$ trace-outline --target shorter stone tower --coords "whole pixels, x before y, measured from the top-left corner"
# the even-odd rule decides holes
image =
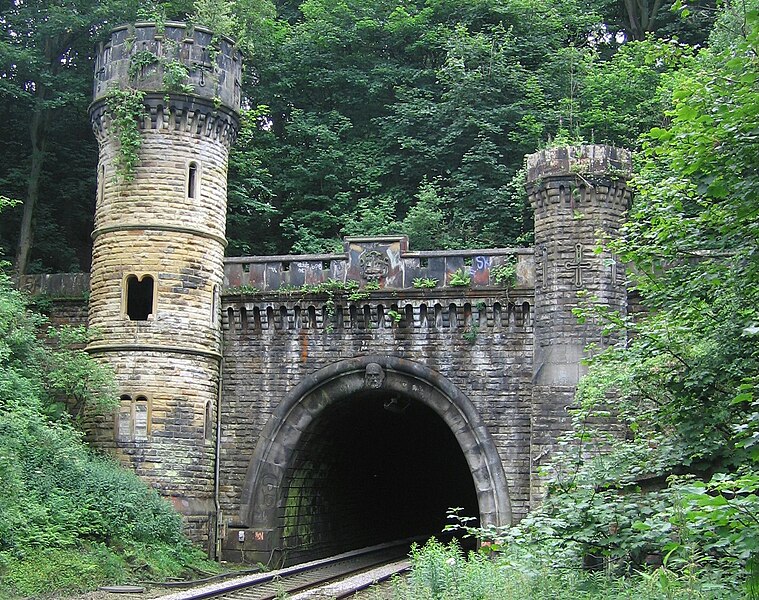
[[[572,427],[568,408],[572,403],[589,344],[601,348],[611,341],[603,337],[600,325],[591,319],[581,323],[572,311],[580,306],[583,293],[603,305],[624,314],[628,305],[623,267],[609,251],[595,252],[600,241],[617,237],[632,196],[626,183],[631,173],[631,159],[629,151],[602,145],[584,145],[545,150],[527,157],[527,190],[535,215],[535,299],[533,385],[531,412],[531,505],[536,507],[543,495],[543,478],[537,475],[556,447],[559,437]]]
[[[100,148],[89,315],[89,323],[96,335],[87,348],[91,355],[114,368],[121,400],[118,410],[95,425],[92,435],[96,444],[111,451],[166,496],[186,518],[187,529],[193,540],[213,546],[216,512],[214,483],[216,431],[221,359],[220,292],[223,276],[228,152],[237,132],[240,101],[241,56],[230,40],[216,37],[207,29],[169,22],[164,26],[144,23],[113,29],[110,41],[98,49],[94,96],[89,112]],[[131,174],[124,170],[127,141],[122,134],[134,115],[139,124],[137,159]],[[143,93],[135,115],[125,111],[113,89]]]

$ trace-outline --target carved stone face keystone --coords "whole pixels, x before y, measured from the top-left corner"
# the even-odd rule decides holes
[[[384,372],[379,364],[375,363],[369,363],[366,367],[364,383],[366,387],[373,389],[379,389],[383,384],[385,377]]]

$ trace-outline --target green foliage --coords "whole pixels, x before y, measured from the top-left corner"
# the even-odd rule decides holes
[[[90,337],[88,331],[82,327],[74,328],[66,326],[59,329],[49,329],[48,336],[53,343],[49,356],[49,366],[46,372],[46,384],[50,397],[59,399],[61,411],[68,405],[68,411],[75,418],[79,418],[87,409],[101,412],[115,408],[117,404],[117,395],[112,370],[103,364],[94,362],[84,350],[84,346]]]
[[[103,545],[92,544],[85,551],[74,548],[53,548],[40,550],[22,558],[8,557],[2,567],[3,572],[2,585],[17,594],[39,596],[62,590],[70,593],[83,592],[91,589],[93,582],[108,582],[122,580],[126,571],[124,561]]]
[[[583,136],[590,140],[631,148],[639,147],[639,136],[655,126],[659,126],[665,121],[664,110],[666,99],[662,95],[660,84],[662,76],[682,66],[692,50],[675,42],[663,43],[647,40],[624,44],[610,59],[604,60],[596,56],[591,57],[578,84],[577,97],[577,125]]]
[[[476,341],[479,331],[479,325],[475,323],[469,326],[462,335],[463,339],[469,343],[473,345]]]
[[[466,555],[455,540],[445,545],[432,538],[422,547],[414,546],[411,553],[412,571],[407,579],[395,581],[389,594],[377,593],[374,598],[392,598],[399,600],[519,600],[527,598],[538,600],[576,600],[585,599],[698,600],[734,598],[737,591],[717,581],[682,577],[665,568],[659,568],[651,574],[638,574],[621,578],[613,578],[604,573],[593,573],[576,569],[557,568],[547,553],[539,557],[519,546],[502,546],[495,552],[483,551]]]
[[[517,276],[516,265],[516,257],[512,256],[502,264],[490,268],[490,279],[498,285],[505,287],[513,287],[516,283]]]
[[[181,62],[174,60],[168,60],[163,63],[163,84],[166,90],[176,92],[187,94],[191,94],[194,90],[192,86],[187,83],[189,76],[189,68]]]
[[[111,373],[91,359],[81,348],[88,338],[82,329],[68,328],[51,332],[48,346],[36,335],[45,324],[45,318],[29,310],[25,296],[12,288],[9,278],[0,271],[0,482],[0,595],[38,596],[52,592],[84,590],[108,582],[120,582],[132,577],[159,578],[180,576],[203,555],[182,537],[180,516],[136,475],[89,451],[64,406],[92,414],[111,409],[116,401]]]
[[[325,331],[331,334],[334,330],[333,320],[337,307],[336,300],[341,297],[350,302],[358,302],[369,298],[368,291],[379,290],[379,282],[367,282],[363,289],[358,281],[352,280],[341,281],[330,278],[325,281],[313,284],[305,284],[299,287],[287,286],[282,286],[276,291],[293,296],[299,296],[303,299],[306,295],[322,295],[327,297],[324,305],[330,322],[325,324]],[[398,313],[397,321],[392,314],[395,311],[390,311],[389,316],[397,322],[402,316]]]
[[[419,190],[417,203],[412,206],[405,217],[399,225],[398,230],[408,236],[410,247],[416,250],[433,250],[447,247],[448,243],[446,232],[448,228],[445,223],[444,204],[435,187],[430,184],[422,184]]]
[[[261,156],[271,145],[271,135],[259,128],[259,122],[268,112],[268,106],[259,106],[254,109],[241,111],[241,126],[238,136],[237,142],[230,152],[229,167],[227,233],[230,244],[229,255],[276,254],[279,247],[270,241],[271,229],[276,227],[274,220],[278,212],[273,203],[275,199],[272,174],[262,164]]]
[[[143,100],[145,95],[143,91],[128,88],[126,89],[110,89],[106,97],[106,102],[112,122],[112,126],[119,142],[119,147],[115,162],[117,176],[120,181],[129,182],[134,178],[134,169],[139,160],[139,150],[141,146],[141,138],[138,123],[144,112]]]
[[[138,80],[145,75],[147,69],[154,66],[163,70],[162,85],[163,90],[188,94],[194,91],[191,85],[188,84],[189,70],[187,66],[180,61],[158,56],[152,52],[147,50],[141,50],[132,55],[129,62],[128,73],[130,80]]]
[[[531,242],[532,217],[523,188],[522,156],[566,135],[636,147],[639,133],[665,122],[666,94],[659,93],[661,79],[689,60],[691,49],[682,44],[704,43],[713,10],[691,4],[687,19],[662,9],[643,29],[629,21],[641,8],[623,3],[533,0],[505,3],[500,0],[392,3],[363,0],[301,2],[178,0],[156,3],[74,1],[70,11],[37,0],[10,5],[0,26],[3,62],[0,93],[10,107],[0,132],[2,154],[11,158],[0,166],[0,182],[6,195],[26,199],[32,161],[43,160],[31,270],[86,270],[91,241],[80,232],[90,229],[97,151],[85,117],[92,87],[90,50],[115,24],[147,18],[162,28],[168,20],[187,20],[217,32],[210,46],[212,56],[221,35],[231,35],[246,53],[243,105],[251,108],[230,159],[228,232],[230,255],[332,252],[345,234],[407,233],[414,249],[508,246]],[[164,87],[189,93],[187,75],[180,62],[164,59]],[[616,33],[655,32],[661,37],[678,36],[681,43],[658,44],[651,40],[621,44],[613,40]],[[0,244],[9,248],[18,238],[21,210],[14,210],[0,226]],[[157,65],[155,55],[138,49],[131,62],[130,76]],[[38,110],[44,135],[31,138],[29,120]],[[134,158],[127,142],[124,174]]]
[[[231,35],[247,54],[242,93],[247,112],[230,164],[228,228],[231,254],[267,254],[329,252],[339,248],[341,235],[406,233],[415,249],[507,246],[531,242],[532,217],[523,188],[522,157],[565,131],[589,140],[634,145],[639,132],[663,123],[663,103],[656,91],[658,82],[689,50],[669,43],[670,54],[654,51],[654,42],[618,44],[605,38],[627,27],[611,3],[483,0],[471,6],[464,2],[412,2],[403,6],[368,0],[288,2],[185,0],[146,4],[76,0],[76,9],[65,15],[47,15],[54,8],[37,2],[14,4],[2,26],[12,57],[0,81],[0,94],[14,102],[11,117],[2,124],[3,153],[12,159],[0,168],[0,180],[10,196],[25,197],[25,171],[34,145],[27,137],[30,98],[59,117],[49,121],[50,135],[41,185],[44,201],[37,213],[34,269],[86,269],[90,241],[79,233],[90,228],[97,150],[87,131],[86,107],[91,89],[91,64],[87,57],[95,36],[104,36],[111,25],[139,17],[161,25],[170,20],[186,20],[215,30],[212,52],[221,35]],[[163,58],[166,87],[178,92],[190,92],[183,65]],[[21,214],[15,210],[6,224],[0,224],[0,244],[14,244]],[[158,63],[151,53],[138,50],[131,61],[132,77]],[[661,14],[670,32],[684,32],[685,23]],[[123,171],[128,174],[133,155],[128,151]],[[17,34],[32,25],[32,36]],[[73,107],[63,117],[61,106]]]
[[[26,269],[30,273],[41,269],[80,270],[87,268],[88,242],[81,233],[91,229],[92,209],[95,193],[97,149],[86,114],[92,91],[92,49],[114,25],[135,18],[136,2],[76,0],[66,3],[32,0],[4,5],[0,22],[0,96],[5,113],[0,126],[0,154],[7,158],[0,167],[0,187],[6,195],[24,199],[24,211],[35,218],[24,221],[22,209],[6,212],[0,224],[0,244],[7,250],[21,239],[33,242]]]
[[[448,275],[448,285],[456,287],[466,287],[470,286],[471,282],[471,275],[468,269],[462,267]]]
[[[246,88],[252,105],[268,106],[268,113],[259,120],[257,159],[261,166],[250,176],[251,188],[264,193],[265,202],[275,208],[265,216],[274,226],[252,233],[240,232],[240,246],[274,247],[274,253],[331,251],[342,235],[408,234],[413,249],[454,248],[512,245],[531,230],[531,215],[520,180],[523,154],[535,150],[560,121],[553,107],[563,95],[564,89],[549,87],[551,59],[570,37],[581,37],[600,16],[580,3],[522,2],[506,4],[492,0],[477,3],[476,10],[464,3],[412,3],[401,8],[388,3],[350,0],[340,4],[315,0],[280,8],[287,20],[256,80],[258,86]],[[229,186],[247,185],[233,174]],[[230,219],[236,219],[237,210],[232,206]],[[287,172],[286,179],[271,175]]]
[[[438,283],[438,280],[434,278],[414,278],[412,284],[414,288],[421,289],[432,289],[436,287]]]
[[[149,50],[140,50],[131,56],[129,62],[128,73],[130,80],[135,80],[143,76],[147,68],[159,64],[160,60],[158,56]]]
[[[250,285],[246,284],[246,285],[237,286],[233,286],[225,289],[224,293],[230,295],[243,295],[256,294],[260,292],[261,290],[255,286]]]
[[[720,43],[683,62],[682,69],[663,75],[659,92],[668,106],[666,127],[653,127],[645,138],[634,182],[638,192],[622,237],[608,246],[629,265],[630,288],[639,293],[648,313],[631,318],[616,314],[588,299],[578,317],[598,323],[612,342],[607,350],[594,356],[578,391],[573,434],[563,442],[561,455],[549,466],[552,479],[545,505],[503,536],[503,542],[547,549],[563,561],[595,558],[618,573],[643,567],[648,560],[663,563],[665,580],[728,577],[750,597],[757,597],[759,444],[758,392],[759,347],[756,343],[759,303],[758,219],[759,179],[756,172],[759,151],[749,132],[759,129],[758,65],[759,15],[750,9],[742,26],[729,37],[720,31]]]
[[[402,314],[399,312],[393,309],[392,309],[387,312],[387,316],[391,319],[394,324],[396,324],[400,322],[402,318]]]

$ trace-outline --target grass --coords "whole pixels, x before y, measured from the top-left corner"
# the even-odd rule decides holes
[[[197,578],[198,573],[220,572],[220,566],[206,559],[202,551],[188,543],[172,545],[162,543],[152,544],[132,544],[127,548],[121,548],[117,551],[101,543],[89,543],[76,548],[30,548],[20,556],[0,552],[0,600],[58,597],[90,591],[101,585],[133,583],[145,580],[156,580]]]
[[[730,583],[704,576],[687,577],[662,568],[649,573],[636,574],[628,577],[613,577],[603,573],[592,573],[578,569],[561,569],[537,562],[504,555],[490,556],[474,553],[465,556],[455,541],[447,545],[431,539],[425,546],[412,551],[413,568],[410,576],[393,580],[390,584],[370,591],[362,597],[368,600],[708,600],[740,598],[744,596]]]

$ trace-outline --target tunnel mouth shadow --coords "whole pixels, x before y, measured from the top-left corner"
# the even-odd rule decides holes
[[[477,496],[467,463],[451,431],[434,411],[420,402],[405,396],[379,390],[370,390],[346,397],[326,408],[303,434],[286,470],[282,495],[278,503],[277,523],[282,532],[282,548],[286,550],[291,560],[304,552],[308,555],[333,553],[399,539],[440,535],[447,522],[446,515],[449,508],[458,507],[469,516],[478,514]]]
[[[446,522],[446,510],[459,507],[464,515],[477,517],[482,525],[506,525],[512,520],[506,480],[494,442],[472,402],[443,376],[419,363],[390,356],[365,356],[339,362],[307,376],[278,407],[264,429],[248,468],[240,519],[247,527],[261,532],[260,554],[281,552],[290,564],[393,539],[440,534]],[[378,383],[371,376],[379,365]]]

